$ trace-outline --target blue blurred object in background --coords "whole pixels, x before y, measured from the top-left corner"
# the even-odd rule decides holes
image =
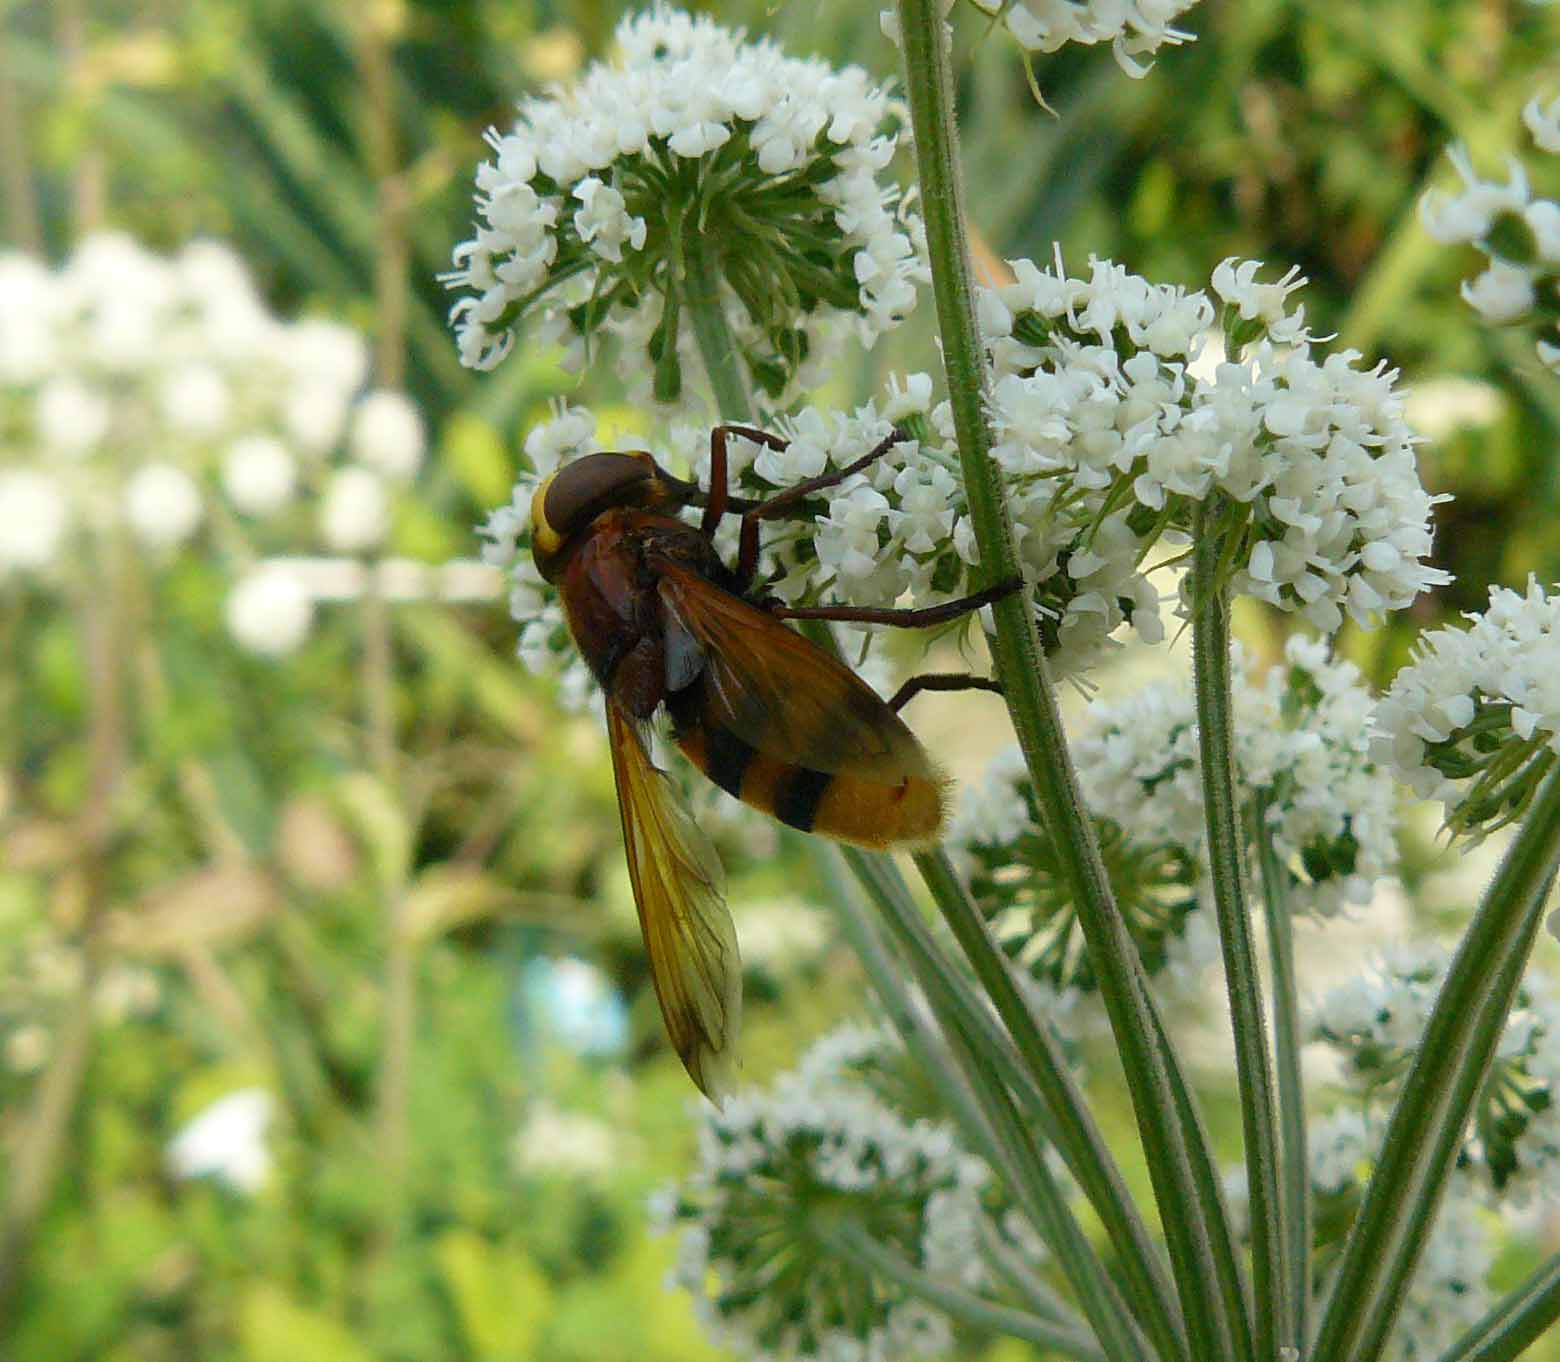
[[[620,992],[607,974],[577,957],[537,955],[527,959],[521,967],[515,999],[516,1022],[523,1048],[554,1043],[576,1054],[591,1057],[609,1057],[623,1053],[629,1038],[628,1009]]]

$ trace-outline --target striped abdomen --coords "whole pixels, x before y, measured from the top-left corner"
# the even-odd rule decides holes
[[[673,707],[684,712],[677,725],[677,742],[688,759],[725,792],[795,828],[873,849],[934,841],[943,819],[943,782],[925,760],[923,771],[894,773],[891,780],[876,772],[857,772],[848,768],[830,772],[816,771],[762,752],[729,729],[686,712],[691,706],[686,703]]]

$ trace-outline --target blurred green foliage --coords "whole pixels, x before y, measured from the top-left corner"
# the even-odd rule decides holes
[[[0,597],[0,763],[0,1143],[13,1152],[0,1179],[12,1209],[28,1195],[27,1141],[42,1131],[47,1178],[35,1224],[8,1222],[0,1256],[0,1354],[31,1362],[349,1362],[686,1360],[709,1356],[682,1298],[661,1290],[668,1249],[644,1231],[646,1193],[687,1166],[690,1089],[662,1041],[621,863],[611,780],[590,722],[565,718],[511,660],[513,630],[501,611],[411,605],[395,613],[389,662],[392,758],[375,755],[361,613],[345,609],[285,668],[249,658],[221,642],[222,575],[193,561],[158,582],[121,582],[116,714],[106,719],[86,611],[14,592]],[[1560,12],[1519,0],[1459,5],[1208,0],[1188,17],[1198,41],[1167,52],[1146,81],[1126,81],[1105,51],[1065,52],[1034,65],[1047,113],[1004,36],[960,15],[968,58],[960,93],[971,212],[992,256],[1109,255],[1154,278],[1196,286],[1233,253],[1304,268],[1314,327],[1404,369],[1412,386],[1456,374],[1495,391],[1495,419],[1454,426],[1425,449],[1425,483],[1459,498],[1444,508],[1440,552],[1458,585],[1403,624],[1354,645],[1380,680],[1401,659],[1412,629],[1482,601],[1488,582],[1560,577],[1557,402],[1520,338],[1482,331],[1455,296],[1469,261],[1430,243],[1416,223],[1417,198],[1446,175],[1442,148],[1464,139],[1486,165],[1519,145],[1519,106],[1556,73]],[[470,227],[469,187],[485,126],[506,123],[513,100],[605,51],[620,4],[539,0],[0,1],[0,232],[58,261],[86,227],[119,225],[160,249],[209,233],[239,249],[277,310],[345,317],[374,335],[439,434],[431,479],[395,529],[395,550],[433,561],[472,550],[471,526],[508,492],[525,425],[577,383],[534,346],[481,380],[458,367],[437,275]],[[631,1003],[626,1057],[583,1059],[525,1029],[516,1004],[520,966],[540,953],[577,953],[598,963]],[[749,1074],[779,1069],[860,995],[850,963],[807,949],[750,977]],[[171,1177],[164,1151],[177,1130],[218,1097],[255,1084],[277,1094],[269,1177],[257,1191]],[[740,2],[706,7],[797,48],[888,70],[876,6]],[[596,1123],[608,1138],[606,1167],[526,1164],[515,1145],[528,1120],[556,1109]],[[908,326],[834,378],[830,398],[858,401],[889,371],[935,367],[928,307]],[[727,838],[737,908],[812,887],[798,848],[755,858]],[[80,830],[100,780],[103,742],[116,769],[108,835],[93,843]],[[1237,1116],[1216,1094],[1209,1111],[1228,1146]],[[611,402],[613,379],[596,372],[589,399]],[[51,1115],[51,1081],[80,1095]],[[1103,1121],[1125,1127],[1118,1092]]]

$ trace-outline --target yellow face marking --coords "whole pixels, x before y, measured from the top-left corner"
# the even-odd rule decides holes
[[[556,472],[542,481],[535,490],[531,505],[532,538],[535,549],[544,554],[556,553],[562,544],[562,538],[546,519],[544,506],[547,492]]]

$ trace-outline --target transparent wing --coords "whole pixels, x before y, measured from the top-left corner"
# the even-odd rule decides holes
[[[636,724],[619,706],[608,702],[607,721],[629,871],[656,992],[671,1041],[698,1088],[717,1103],[731,1090],[736,1068],[735,1044],[740,1023],[742,977],[735,930],[724,900],[724,872],[713,846],[694,822],[667,776],[652,763]]]

